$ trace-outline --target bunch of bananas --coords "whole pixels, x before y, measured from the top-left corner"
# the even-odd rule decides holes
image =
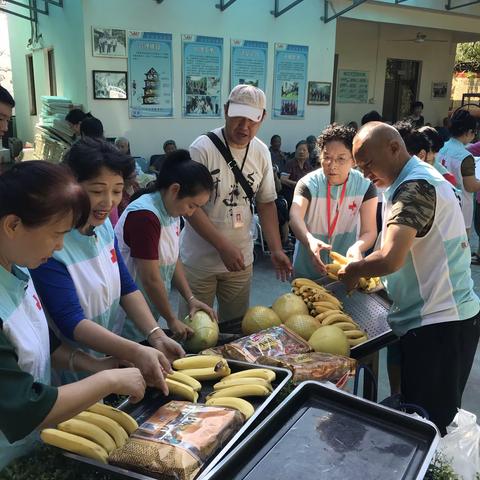
[[[342,311],[342,305],[340,301],[326,289],[310,279],[302,278],[297,278],[292,281],[292,292],[299,296],[301,296],[309,309],[310,313],[314,316],[327,311],[333,310],[338,311]]]
[[[348,259],[342,255],[336,252],[330,252],[330,256],[333,261],[333,263],[325,265],[327,272],[328,277],[334,280],[338,281],[338,271],[344,266],[348,263]],[[378,277],[372,277],[368,278],[362,277],[359,280],[358,287],[365,292],[369,292],[377,290],[381,283],[380,278]]]
[[[221,357],[212,355],[196,355],[182,358],[174,361],[173,364],[174,371],[166,377],[166,382],[169,388],[170,393],[177,396],[194,403],[198,402],[199,392],[202,386],[199,380],[203,381],[214,380],[225,377],[231,373],[230,369],[226,360]]]
[[[275,372],[266,368],[255,368],[237,372],[227,376],[213,386],[214,390],[207,398],[206,405],[227,407],[237,409],[244,415],[245,419],[250,418],[254,412],[254,407],[243,397],[264,397],[269,395],[273,390],[271,382],[275,380],[276,376]]]
[[[127,440],[129,435],[138,428],[138,424],[131,416],[120,410],[100,403],[96,403],[70,420],[59,423],[56,428],[43,429],[40,435],[43,442],[86,457],[94,459],[102,463],[107,463],[108,455],[114,450],[123,446]]]
[[[360,327],[350,316],[343,312],[335,311],[330,311],[319,314],[315,317],[321,324],[323,326],[332,325],[342,330],[347,338],[350,347],[356,346],[364,342],[368,339],[367,333],[360,328]]]

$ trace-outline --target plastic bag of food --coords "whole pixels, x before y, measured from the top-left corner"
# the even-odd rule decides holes
[[[287,328],[283,325],[269,328],[242,338],[233,342],[229,343],[224,346],[224,356],[228,358],[245,361],[252,363],[258,363],[257,359],[261,357],[276,357],[280,355],[291,354],[296,354],[310,352],[311,348],[305,340]]]
[[[124,446],[113,451],[108,459],[109,463],[131,470],[137,471],[157,478],[177,480],[192,480],[197,474],[206,461],[214,455],[239,429],[243,422],[243,415],[238,411],[221,407],[215,407],[179,401],[172,401],[161,407],[134,432]]]
[[[327,353],[313,352],[308,353],[282,355],[273,357],[268,356],[260,357],[256,362],[266,365],[282,367],[290,369],[293,374],[292,381],[297,384],[306,380],[329,381],[334,383],[342,379],[346,375],[354,375],[357,361],[351,358]]]

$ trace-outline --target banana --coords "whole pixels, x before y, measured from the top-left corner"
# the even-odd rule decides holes
[[[167,385],[169,389],[169,393],[173,395],[178,396],[191,402],[196,403],[199,395],[198,392],[194,391],[192,387],[183,383],[167,378],[165,380]]]
[[[344,331],[345,336],[346,334],[347,339],[356,339],[365,336],[365,332],[357,329],[355,330],[350,330]]]
[[[57,428],[62,431],[83,437],[96,443],[105,449],[107,453],[111,453],[116,448],[116,444],[110,435],[97,426],[78,419],[72,418],[72,419],[62,422],[57,425]]]
[[[103,415],[100,415],[92,412],[84,411],[75,416],[74,418],[84,421],[101,428],[111,436],[114,440],[117,448],[122,447],[128,439],[128,435],[124,428],[120,426],[117,422]]]
[[[327,272],[330,273],[331,273],[336,275],[338,272],[342,267],[342,265],[334,263],[330,263],[332,264],[326,264],[325,267]]]
[[[43,442],[50,445],[96,460],[102,463],[107,463],[108,454],[101,446],[85,438],[55,429],[49,428],[41,431],[40,436]]]
[[[337,310],[339,305],[332,302],[326,301],[321,301],[319,302],[313,302],[314,307],[323,307],[332,310]]]
[[[326,316],[322,321],[322,326],[329,325],[333,325],[336,323],[348,322],[352,322],[354,321],[349,316],[344,313],[340,313],[338,314],[334,314]]]
[[[356,339],[349,338],[348,340],[350,347],[356,346],[368,340],[368,337],[365,335],[361,336],[363,337],[355,338]]]
[[[211,355],[196,355],[182,358],[175,360],[172,365],[175,370],[193,369],[204,368],[208,368],[215,367],[219,361],[224,361],[223,357],[219,356]]]
[[[358,328],[358,325],[352,323],[347,321],[342,321],[344,322],[339,322],[332,324],[338,328],[342,329],[346,334],[347,331],[351,331],[354,329]]]
[[[221,389],[214,392],[207,397],[207,400],[211,398],[230,397],[242,398],[245,397],[257,396],[264,397],[270,395],[270,391],[267,387],[260,385],[240,385],[236,386],[233,386]]]
[[[188,369],[182,370],[182,373],[191,377],[197,380],[204,381],[213,380],[225,377],[230,375],[231,371],[226,361],[223,362],[225,363],[219,362],[216,367],[208,367],[204,368]]]
[[[126,413],[120,410],[110,406],[100,403],[96,403],[87,409],[88,411],[102,415],[110,418],[120,424],[125,430],[129,435],[135,431],[138,427],[136,420]]]
[[[332,251],[330,251],[330,255],[329,253],[331,259],[342,265],[346,265],[348,263],[348,259],[344,256],[336,252]]]
[[[223,380],[213,385],[214,390],[218,390],[229,387],[233,386],[244,385],[261,385],[267,388],[271,391],[274,391],[271,385],[268,381],[261,378],[256,377],[247,377],[239,378],[232,378],[228,380]]]
[[[189,386],[195,391],[200,391],[202,386],[200,382],[192,377],[188,376],[181,372],[175,371],[172,373],[167,375],[167,379],[175,380],[176,381],[185,384]]]
[[[324,287],[322,287],[312,280],[306,278],[302,278],[300,277],[295,279],[291,282],[291,286],[299,288],[306,285],[319,288],[321,289]]]
[[[361,277],[358,282],[359,289],[360,288],[364,290],[368,289],[369,283],[366,278],[362,277]]]
[[[276,373],[272,370],[265,368],[252,368],[233,373],[223,378],[223,382],[229,380],[233,378],[242,378],[249,377],[262,378],[266,380],[271,383],[276,379]]]
[[[241,412],[247,421],[254,413],[254,406],[249,402],[241,398],[233,397],[223,397],[219,398],[212,398],[206,401],[206,405],[211,406],[216,406],[232,408],[237,410]]]
[[[335,281],[338,281],[338,276],[334,274],[330,273],[327,272],[327,274],[328,278],[329,278]]]
[[[315,315],[315,319],[319,320],[319,321],[323,322],[324,319],[335,314],[343,314],[345,313],[340,310],[326,310],[324,311]]]

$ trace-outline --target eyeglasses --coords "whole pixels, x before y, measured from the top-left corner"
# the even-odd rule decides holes
[[[322,158],[321,160],[321,164],[325,164],[330,165],[334,164],[338,166],[342,166],[346,165],[349,161],[349,159],[345,158],[332,158],[328,157],[326,158]]]

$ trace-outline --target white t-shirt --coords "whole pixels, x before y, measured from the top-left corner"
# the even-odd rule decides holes
[[[209,170],[214,180],[214,189],[209,202],[202,208],[217,229],[235,245],[242,250],[246,267],[253,262],[253,242],[250,230],[252,219],[249,201],[240,184],[236,184],[234,174],[227,165],[225,160],[208,136],[202,135],[195,140],[190,147],[190,152],[192,159],[206,166]],[[270,153],[266,145],[255,136],[250,143],[248,154],[242,169],[242,164],[246,150],[231,148],[231,152],[239,167],[255,193],[255,201],[261,203],[273,202],[276,198],[275,185]],[[216,249],[200,236],[196,232],[187,221],[180,237],[180,254],[183,263],[194,268],[199,268],[212,273],[222,273],[227,271]],[[243,225],[234,229],[234,216],[238,218],[240,213]],[[212,131],[224,142],[221,127]]]

